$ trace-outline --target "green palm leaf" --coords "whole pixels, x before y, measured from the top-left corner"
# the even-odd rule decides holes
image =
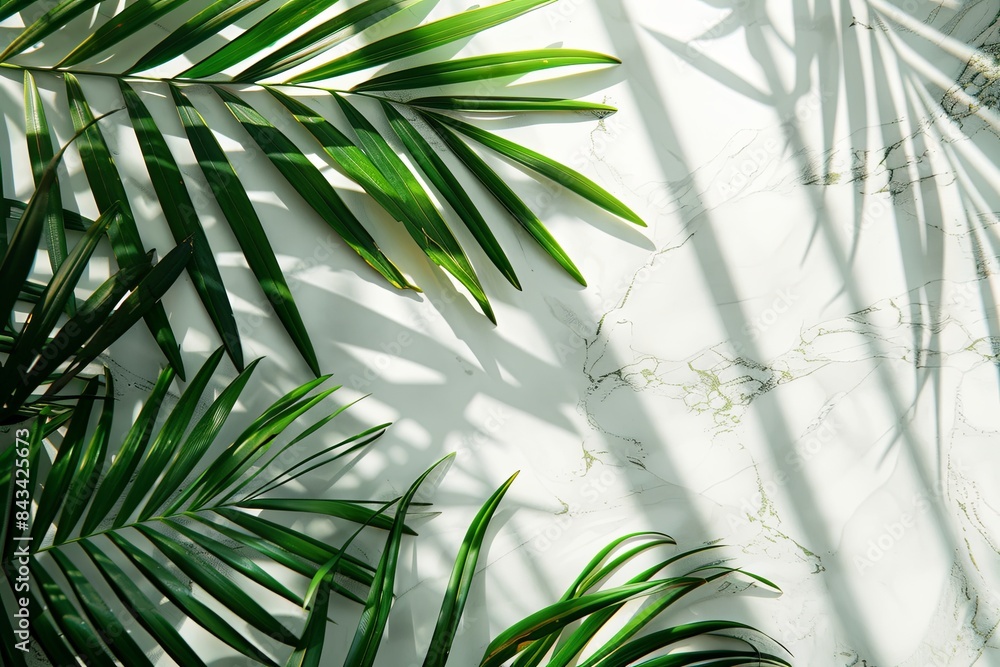
[[[259,219],[247,194],[224,152],[199,112],[177,86],[170,87],[186,133],[205,176],[264,293],[304,360],[315,375],[320,375],[318,360],[292,295]]]
[[[395,61],[453,42],[501,24],[554,1],[550,0],[506,0],[493,5],[471,10],[393,35],[362,47],[325,65],[320,66],[290,79],[289,83],[303,83],[321,80]]]
[[[492,54],[448,61],[415,67],[375,77],[353,87],[352,91],[387,91],[442,86],[520,75],[552,68],[570,66],[620,64],[620,59],[589,51],[559,48]]]

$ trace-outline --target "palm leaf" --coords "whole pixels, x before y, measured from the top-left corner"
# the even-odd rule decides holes
[[[200,114],[184,93],[176,86],[171,86],[171,91],[185,130],[202,170],[260,285],[263,292],[305,361],[316,376],[320,375],[318,360],[286,281],[255,210],[223,150]]]
[[[620,64],[620,59],[594,52],[562,48],[556,49],[543,49],[486,55],[448,61],[415,67],[375,77],[353,87],[351,91],[385,91],[444,86],[504,77],[516,76],[552,68],[570,66]]]
[[[102,473],[109,454],[114,414],[114,389],[110,374],[101,393],[99,378],[90,379],[69,419],[37,420],[27,444],[31,456],[46,457],[55,452],[48,464],[32,461],[42,484],[31,532],[36,545],[46,533],[55,535],[30,555],[30,566],[40,593],[39,615],[32,623],[33,638],[53,660],[75,654],[101,665],[148,663],[132,638],[117,632],[121,607],[125,607],[167,654],[182,664],[202,664],[194,650],[142,590],[151,585],[183,616],[203,627],[229,648],[259,664],[276,664],[270,646],[232,625],[219,611],[230,611],[258,633],[291,647],[301,639],[246,588],[250,581],[298,603],[302,599],[257,562],[266,561],[311,581],[321,564],[339,555],[343,562],[338,574],[364,587],[374,582],[371,566],[335,547],[327,546],[293,530],[237,510],[238,504],[211,503],[211,497],[229,492],[226,486],[205,497],[198,508],[161,509],[188,476],[200,470],[225,472],[219,479],[233,486],[248,452],[267,448],[287,427],[330,394],[315,381],[288,393],[260,415],[230,447],[212,460],[205,460],[257,364],[250,364],[219,396],[189,432],[193,411],[224,353],[221,347],[200,370],[160,428],[140,467],[139,463],[175,371],[167,367],[125,438],[106,475]],[[400,523],[375,520],[368,501],[337,501],[303,499],[298,501],[257,500],[257,509],[298,511],[394,531],[413,532]],[[0,498],[4,498],[4,534],[13,510],[14,474],[0,481]],[[138,490],[118,513],[119,519],[108,526],[105,517],[128,485]],[[102,594],[90,572],[98,573],[114,595]],[[12,448],[0,453],[7,470],[13,470]],[[329,587],[354,600],[361,600],[338,582]],[[90,571],[79,566],[80,547],[93,566]],[[90,423],[100,395],[104,397],[96,425]],[[65,434],[55,443],[56,425],[67,423]],[[217,489],[212,474],[203,485],[194,489]],[[135,519],[131,509],[149,494]],[[195,530],[187,525],[193,518],[207,530]],[[69,585],[57,581],[53,566]],[[189,581],[204,594],[193,594]],[[139,575],[126,573],[125,563]],[[229,521],[247,532],[229,527]]]
[[[289,83],[301,83],[321,80],[395,61],[453,42],[501,24],[554,1],[550,0],[506,0],[496,4],[468,11],[395,34],[359,48],[329,63],[307,71],[290,79]]]
[[[124,214],[109,228],[109,236],[116,259],[120,267],[129,268],[140,263],[145,252],[128,199],[114,160],[87,101],[78,79],[68,71],[64,76],[72,121],[77,132],[82,132],[78,144],[86,175],[98,208],[103,214],[117,204]],[[152,304],[145,318],[147,325],[170,364],[174,367],[182,380],[185,376],[179,348],[162,305]]]

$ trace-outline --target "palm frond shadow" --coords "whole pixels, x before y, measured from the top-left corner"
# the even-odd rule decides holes
[[[849,313],[870,307],[852,270],[861,235],[894,225],[896,250],[903,259],[904,284],[916,294],[907,315],[913,325],[910,345],[915,352],[940,349],[938,323],[947,321],[944,241],[945,210],[963,210],[968,265],[962,275],[973,287],[992,341],[998,332],[995,290],[984,263],[995,261],[995,226],[982,224],[982,218],[992,219],[1000,198],[997,180],[982,177],[982,167],[996,174],[996,126],[989,100],[979,106],[962,88],[988,89],[989,79],[969,77],[968,70],[983,71],[967,58],[990,60],[981,38],[998,24],[986,3],[970,3],[958,9],[935,8],[928,16],[908,16],[896,6],[874,0],[866,3],[823,2],[812,8],[796,3],[795,33],[780,48],[790,48],[797,60],[792,82],[779,73],[776,41],[766,6],[721,1],[708,4],[730,9],[728,35],[735,24],[743,28],[748,51],[770,87],[765,91],[711,57],[711,41],[724,33],[706,29],[701,46],[692,52],[685,42],[647,27],[645,31],[670,54],[738,95],[773,108],[787,141],[783,154],[796,161],[799,182],[815,185],[806,191],[814,208],[813,239],[806,253],[831,258],[843,278],[843,293]],[[890,449],[902,451],[919,489],[931,494],[948,480],[939,432],[934,455],[929,456],[906,417]],[[634,85],[651,93],[640,98],[645,123],[666,139],[657,154],[666,171],[681,153],[670,131],[669,104],[656,96],[656,82],[640,58],[629,58]],[[718,304],[738,301],[740,292],[727,275],[707,214],[692,221],[693,243],[706,276],[711,274]],[[926,385],[942,391],[940,367],[913,355],[914,393],[906,396],[881,364],[875,373],[895,415],[908,415]],[[857,623],[857,604],[838,582],[828,586],[839,619],[858,653],[879,662],[879,646],[869,629]],[[836,549],[808,520],[820,510],[813,490],[793,479],[788,488],[811,551],[835,555]],[[769,425],[768,444],[774,462],[781,462],[794,445],[780,402],[762,402],[759,413]],[[853,218],[847,226],[835,219],[826,204],[824,190],[838,183],[854,186]],[[947,12],[963,15],[976,5],[987,14],[978,21],[990,27],[972,38],[968,28],[956,35],[961,48],[949,47],[949,30],[957,29],[958,19],[948,21]],[[739,341],[750,364],[764,362],[754,344],[741,332],[746,313],[722,311],[731,340]],[[936,501],[930,511],[941,543],[961,554],[965,550],[941,504]],[[622,53],[637,32],[626,28],[609,31]],[[845,120],[852,133],[847,140],[834,141],[836,124]],[[983,581],[961,557],[956,567],[971,581]],[[801,118],[797,105],[804,101],[819,113]],[[851,567],[825,559],[830,577],[844,576],[829,566]],[[982,147],[970,139],[981,131],[988,140]],[[929,164],[933,147],[946,156]],[[954,73],[943,70],[942,62],[954,63]],[[851,16],[862,6],[869,14]],[[608,20],[607,26],[631,26]],[[806,137],[820,137],[819,146]]]

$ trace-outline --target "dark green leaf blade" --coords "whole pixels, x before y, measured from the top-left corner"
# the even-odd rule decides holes
[[[0,55],[0,62],[3,62],[29,48],[49,35],[63,27],[78,16],[98,4],[101,0],[62,0],[18,34]]]
[[[245,556],[239,551],[209,536],[194,530],[174,519],[163,519],[164,524],[168,526],[234,570],[242,574],[252,581],[296,604],[302,606],[302,597],[294,593],[259,566],[251,559]]]
[[[112,610],[87,578],[60,550],[52,550],[51,555],[62,571],[92,624],[98,631],[113,654],[125,665],[140,667],[144,666],[153,667],[152,663],[131,637]]]
[[[307,83],[365,69],[397,60],[453,42],[511,20],[521,15],[550,3],[555,0],[507,0],[496,4],[468,11],[404,31],[364,46],[329,63],[310,70],[291,79],[288,83]]]
[[[101,326],[105,323],[115,307],[128,292],[136,287],[143,277],[149,274],[152,252],[142,262],[118,271],[98,287],[77,312],[42,349],[39,358],[31,369],[18,369],[19,373],[25,372],[13,401],[17,403],[51,376],[54,381],[62,376],[53,375],[58,367],[70,357],[77,353]]]
[[[45,395],[51,395],[55,393],[137,322],[141,318],[152,311],[155,306],[160,305],[160,300],[184,270],[193,252],[193,241],[189,240],[173,248],[161,261],[156,264],[122,303],[98,329],[90,340],[76,356],[73,362],[63,375],[51,385]]]
[[[402,289],[413,288],[395,265],[387,258],[366,229],[362,225],[321,173],[291,141],[244,100],[220,88],[216,90],[228,108],[286,179],[341,238],[371,266],[395,287]]]
[[[249,198],[224,152],[199,112],[177,86],[171,85],[171,91],[191,146],[218,203],[266,297],[313,374],[320,375],[318,360],[289,288],[259,219]]]
[[[382,102],[382,107],[393,129],[421,170],[454,210],[456,211],[494,265],[516,289],[521,290],[520,283],[505,253],[483,217],[461,184],[437,153],[420,133],[389,102]]]
[[[159,532],[141,524],[136,527],[150,542],[196,584],[202,588],[219,603],[252,626],[269,636],[288,645],[294,644],[296,638],[287,628],[270,614],[244,590],[195,554],[186,550],[183,546]]]
[[[645,222],[629,208],[591,180],[578,172],[545,156],[470,124],[442,114],[434,114],[435,120],[451,127],[502,155],[548,178],[610,212],[640,226],[645,227]]]
[[[387,178],[399,200],[404,225],[409,233],[430,259],[453,275],[472,295],[488,318],[496,324],[496,319],[489,301],[471,264],[458,241],[420,183],[394,150],[368,120],[344,96],[333,94],[351,124],[363,149],[376,167]]]
[[[398,503],[393,525],[387,537],[383,553],[376,571],[366,604],[350,647],[344,662],[345,667],[371,667],[374,663],[392,604],[396,570],[403,532],[404,520],[410,505],[418,489],[431,473],[444,463],[452,460],[454,455],[448,455],[427,469],[411,486]]]
[[[181,446],[181,442],[201,398],[213,374],[221,361],[223,350],[219,347],[205,362],[185,389],[178,402],[173,408],[149,449],[135,480],[124,500],[114,522],[115,527],[122,526],[138,506],[142,498],[146,496],[162,473],[166,464],[174,450]],[[128,455],[131,459],[141,452],[128,451]],[[127,467],[135,467],[135,463],[130,461]]]
[[[56,544],[67,539],[81,517],[91,498],[101,473],[109,442],[115,407],[115,397],[113,376],[106,367],[105,372],[105,394],[101,413],[96,427],[72,475],[67,493],[63,500],[63,508],[59,518],[55,539]]]
[[[196,667],[205,667],[205,663],[200,659],[198,655],[184,640],[170,622],[159,613],[155,606],[136,586],[134,581],[110,558],[89,540],[84,540],[79,543],[105,579],[130,613],[156,640],[166,653],[180,665]]]
[[[312,607],[309,612],[304,630],[292,653],[286,661],[283,667],[319,667],[325,638],[327,616],[329,612],[330,584],[325,579],[319,587]]]
[[[259,53],[306,22],[337,2],[337,0],[288,0],[248,30],[206,58],[184,72],[181,76],[192,79],[198,79],[217,74],[231,66]]]
[[[446,665],[471,587],[482,543],[490,522],[504,495],[517,476],[516,472],[504,484],[499,487],[478,512],[467,532],[457,556],[450,580],[448,584],[431,641],[423,663],[423,667],[442,667]]]
[[[457,59],[410,68],[372,78],[354,87],[353,91],[382,91],[411,89],[452,85],[466,82],[521,75],[547,69],[567,66],[620,64],[620,59],[595,52],[575,49],[552,48],[503,53]]]
[[[55,581],[45,569],[36,562],[32,562],[30,569],[47,607],[47,611],[53,618],[56,624],[79,656],[83,657],[87,664],[102,667],[115,667],[114,661],[107,653],[97,633],[87,620],[81,617],[63,589]]]
[[[190,236],[194,238],[194,251],[188,272],[199,295],[231,359],[239,371],[245,367],[238,328],[223,280],[210,245],[177,165],[164,139],[147,108],[133,88],[122,79],[120,86],[152,184],[174,239],[179,243]]]
[[[223,29],[264,4],[268,0],[217,0],[191,18],[145,54],[130,68],[129,73],[147,70],[165,63],[188,52],[193,48],[208,39],[219,34]]]
[[[526,643],[546,636],[561,629],[569,624],[594,612],[639,597],[647,596],[664,589],[664,583],[657,581],[623,585],[610,589],[560,601],[526,617],[495,637],[486,650],[481,663],[481,667],[498,667],[517,654]]]
[[[262,509],[279,511],[306,512],[320,514],[343,519],[357,523],[366,523],[380,529],[387,530],[392,528],[393,522],[391,518],[355,502],[340,500],[295,498],[297,499],[261,499],[241,501],[235,505],[247,509]],[[404,532],[411,535],[416,535],[415,531],[404,525]]]
[[[101,482],[81,530],[83,534],[91,534],[106,517],[114,505],[121,497],[132,474],[139,463],[152,432],[157,416],[174,377],[174,372],[171,366],[166,366],[160,373],[152,390],[145,400],[138,416],[126,435],[107,474]]]
[[[126,6],[111,19],[102,24],[97,30],[82,41],[66,56],[58,63],[56,67],[69,68],[75,66],[91,57],[111,48],[123,40],[184,4],[188,0],[138,0]]]
[[[156,559],[112,531],[106,535],[129,559],[144,576],[165,596],[193,621],[202,626],[218,639],[249,658],[268,665],[277,664],[247,639],[244,634],[236,630],[209,607],[194,596],[191,590]]]
[[[74,291],[98,243],[117,213],[113,211],[93,224],[56,272],[32,310],[11,351],[0,374],[0,391],[11,391],[15,398],[25,395],[25,387],[16,387],[15,373],[22,374],[33,366],[68,303],[72,300]]]
[[[119,268],[128,268],[141,262],[145,253],[125,189],[107,144],[99,128],[92,124],[94,117],[78,80],[73,74],[66,72],[64,76],[74,127],[78,132],[86,128],[79,140],[78,146],[91,190],[99,210],[105,212],[118,201],[124,214],[109,229],[109,236]],[[178,345],[162,305],[156,302],[145,316],[146,323],[169,363],[174,366],[181,380],[185,378],[183,364]]]
[[[172,452],[165,452],[170,456],[169,463],[164,467],[160,461],[153,470],[166,469],[159,483],[153,491],[139,515],[140,522],[149,519],[180,486],[206,453],[229,416],[260,359],[254,361],[225,388],[197,423],[190,434],[182,442],[178,439]]]
[[[470,148],[451,130],[428,116],[425,119],[455,154],[506,209],[523,228],[527,230],[540,246],[551,256],[581,285],[586,286],[586,281],[576,266],[534,213],[527,206],[481,157]]]
[[[32,173],[36,188],[40,181],[46,165],[53,157],[53,142],[40,95],[35,80],[30,71],[24,70],[24,102],[26,126],[26,136]],[[52,272],[56,271],[65,259],[68,251],[62,214],[61,194],[57,178],[52,184],[48,211],[46,217],[47,249]],[[74,312],[70,303],[70,315]]]
[[[89,380],[82,393],[66,432],[57,452],[38,498],[37,509],[30,534],[34,541],[40,541],[49,528],[63,504],[69,484],[83,454],[85,436],[97,393],[99,378],[95,377]]]
[[[235,76],[234,80],[245,82],[258,81],[271,77],[312,59],[347,39],[362,32],[402,10],[409,8],[426,0],[366,0],[310,30],[269,54]]]
[[[415,98],[407,101],[408,105],[421,108],[476,113],[559,112],[580,112],[591,113],[600,118],[604,118],[616,112],[616,108],[605,104],[561,98],[536,97],[456,95],[454,96],[438,96]]]

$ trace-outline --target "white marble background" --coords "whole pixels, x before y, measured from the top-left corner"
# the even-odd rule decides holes
[[[490,205],[501,239],[526,289],[516,293],[493,271],[482,273],[501,323],[495,328],[397,236],[379,236],[427,293],[403,297],[377,283],[289,194],[264,176],[248,178],[326,370],[334,371],[346,398],[372,393],[340,428],[391,420],[396,423],[378,446],[352,469],[310,482],[313,493],[389,495],[446,452],[459,451],[456,464],[432,496],[441,515],[420,524],[421,537],[403,550],[398,597],[379,665],[410,666],[428,640],[456,546],[479,504],[514,470],[522,471],[495,523],[452,664],[475,665],[490,636],[559,596],[578,568],[613,535],[646,528],[669,532],[686,548],[722,539],[739,565],[772,579],[785,590],[780,598],[758,589],[706,598],[683,613],[749,620],[787,644],[800,666],[1000,666],[1000,523],[997,290],[999,193],[997,0],[774,0],[564,0],[466,44],[463,55],[560,44],[618,54],[624,66],[525,88],[535,94],[565,94],[616,104],[621,112],[601,122],[494,123],[512,138],[581,169],[636,209],[651,225],[643,232],[511,170],[511,177],[590,280],[581,290]],[[268,355],[244,408],[253,412],[308,375],[283,335],[263,314],[252,279],[232,251],[218,256],[249,339],[248,356]],[[189,285],[171,293],[167,303],[191,366],[218,345]],[[158,365],[139,329],[115,349],[116,369],[135,397]],[[344,650],[351,636],[350,609],[328,633],[328,651]],[[124,166],[137,159],[123,131],[118,159]],[[144,230],[151,245],[169,246],[165,230]],[[208,232],[223,248],[236,247],[215,224]],[[467,4],[441,1],[440,14]]]

